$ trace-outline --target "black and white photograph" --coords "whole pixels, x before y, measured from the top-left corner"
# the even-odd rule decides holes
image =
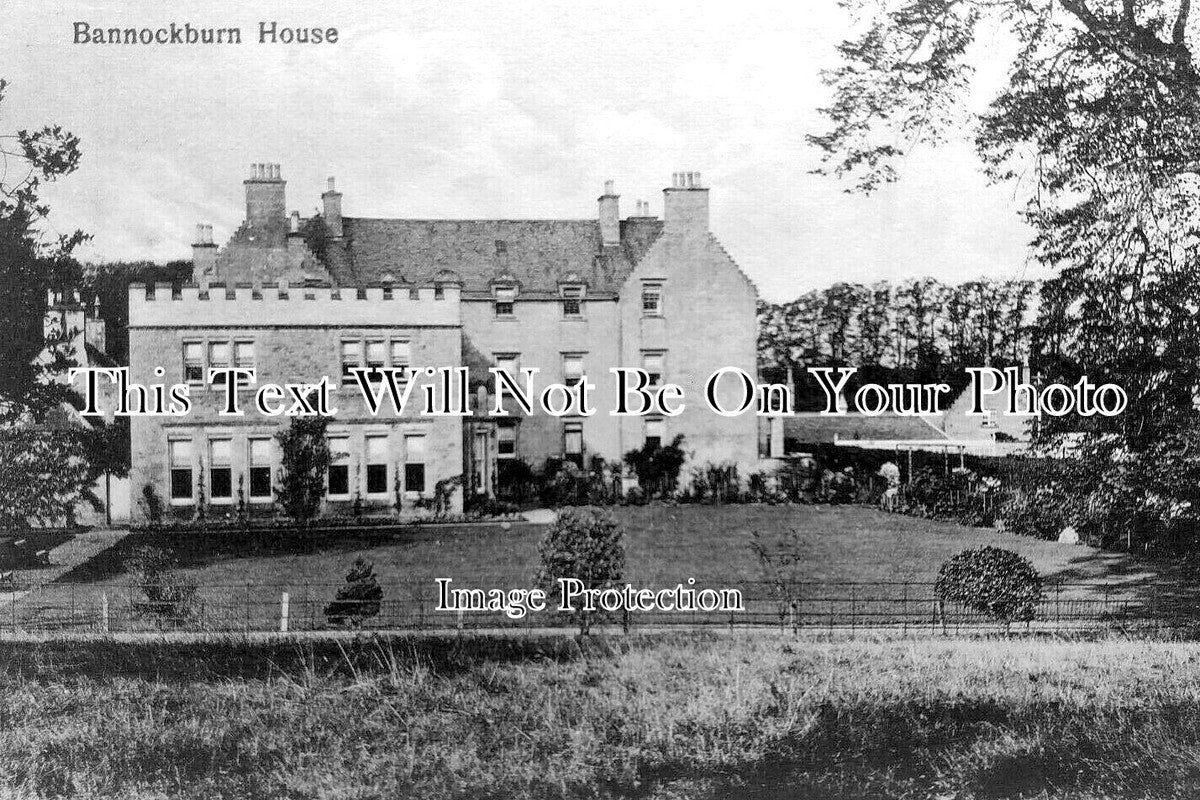
[[[1200,57],[1200,12],[1187,0],[464,0],[456,2],[13,0],[0,13],[0,798],[20,799],[433,800],[1167,800],[1200,794]]]

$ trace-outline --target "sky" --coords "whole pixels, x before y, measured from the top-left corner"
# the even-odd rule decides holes
[[[662,191],[675,171],[699,171],[710,188],[711,228],[767,300],[781,301],[840,280],[867,282],[929,275],[952,283],[981,276],[1008,278],[1041,275],[1026,255],[1031,233],[1019,219],[1020,188],[987,185],[965,137],[938,148],[912,151],[900,165],[901,181],[869,197],[851,195],[837,179],[810,174],[820,161],[805,137],[824,128],[817,109],[829,98],[818,71],[835,63],[834,47],[849,26],[835,0],[778,3],[491,0],[487,2],[223,2],[66,2],[9,4],[0,23],[0,75],[10,83],[0,110],[0,132],[57,123],[81,137],[82,167],[42,192],[52,209],[48,234],[82,229],[95,237],[78,255],[92,261],[188,259],[196,223],[212,224],[217,242],[226,240],[244,216],[243,182],[255,161],[281,163],[290,209],[314,213],[328,176],[336,176],[347,216],[430,218],[589,218],[606,179],[613,179],[625,215],[643,198],[661,216]],[[75,20],[98,26],[240,26],[245,43],[233,46],[115,46],[72,43]],[[257,44],[259,22],[299,27],[337,27],[340,41],[332,45]],[[982,83],[996,79],[1002,64],[980,55]]]

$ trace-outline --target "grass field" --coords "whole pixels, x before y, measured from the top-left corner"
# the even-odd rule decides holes
[[[875,583],[883,581],[932,582],[942,561],[963,548],[993,543],[1025,554],[1043,575],[1071,580],[1134,580],[1152,576],[1156,569],[1125,556],[979,529],[848,506],[744,506],[623,506],[612,510],[626,528],[627,578],[640,584],[674,583],[692,576],[701,582],[756,580],[762,576],[749,546],[752,532],[795,528],[801,532],[806,552],[803,577],[805,581]],[[432,526],[403,531],[397,540],[374,544],[355,538],[328,542],[312,553],[292,542],[253,551],[233,536],[219,539],[200,534],[132,535],[101,556],[62,577],[63,581],[118,583],[129,580],[122,562],[136,546],[151,543],[171,550],[185,571],[200,583],[240,586],[339,582],[350,563],[360,555],[372,560],[381,581],[431,582],[434,577],[448,576],[464,582],[511,586],[528,585],[538,566],[537,545],[546,528],[518,523],[506,531],[496,526]]]
[[[571,639],[359,640],[355,642],[146,644],[0,643],[0,782],[6,796],[117,798],[690,798],[1056,798],[1190,798],[1200,781],[1200,645],[1162,642],[1017,640],[858,642],[807,642],[773,637],[678,636],[575,642]]]

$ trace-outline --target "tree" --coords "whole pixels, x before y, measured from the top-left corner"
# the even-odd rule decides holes
[[[374,573],[373,564],[359,556],[354,562],[346,575],[346,584],[337,591],[335,600],[325,607],[324,613],[328,621],[334,625],[348,625],[359,626],[364,621],[378,615],[380,611],[383,592]]]
[[[18,424],[5,425],[0,431],[0,530],[20,529],[32,523],[54,525],[72,521],[72,509],[84,496],[89,481],[85,431],[73,428],[46,428],[24,419]]]
[[[989,546],[963,550],[940,565],[934,589],[940,603],[953,602],[983,614],[994,620],[1006,623],[1032,620],[1042,599],[1042,580],[1028,559],[1013,551]]]
[[[326,474],[331,461],[331,454],[327,438],[328,418],[321,416],[295,416],[288,427],[275,435],[281,449],[281,465],[276,497],[287,515],[299,526],[307,527],[318,514],[325,491]]]
[[[1077,498],[1080,520],[1105,532],[1127,531],[1128,544],[1192,549],[1200,516],[1200,486],[1186,478],[1198,472],[1200,457],[1189,444],[1200,431],[1194,397],[1200,378],[1200,236],[1194,217],[1200,198],[1200,75],[1195,64],[1191,1],[1121,0],[900,0],[882,5],[855,0],[847,4],[867,17],[862,33],[839,46],[840,62],[823,76],[833,90],[833,101],[824,111],[830,128],[809,138],[823,153],[823,171],[852,181],[852,191],[871,191],[898,177],[893,163],[912,147],[937,145],[960,130],[973,130],[975,150],[993,181],[1020,181],[1029,198],[1023,213],[1036,232],[1032,257],[1058,270],[1049,302],[1041,308],[1039,341],[1050,351],[1032,356],[1047,380],[1070,381],[1085,371],[1095,383],[1114,381],[1129,393],[1128,409],[1119,416],[1045,418],[1036,435],[1041,446],[1055,446],[1066,433],[1074,437],[1079,484],[1093,488]],[[986,110],[971,116],[969,48],[984,28],[1005,30],[1017,44],[1006,82]],[[999,333],[1009,324],[998,309],[983,316],[985,357],[1002,352]]]
[[[670,495],[677,487],[679,474],[686,457],[682,447],[684,436],[679,433],[670,444],[661,445],[656,441],[648,441],[639,449],[631,450],[625,454],[624,460],[634,471],[638,479],[639,487],[645,492],[647,497],[657,494]]]
[[[30,402],[38,406],[39,415],[46,406],[55,404],[55,394],[42,404],[36,379],[38,371],[32,363],[45,346],[43,323],[48,289],[67,289],[79,279],[79,266],[69,255],[86,237],[81,231],[61,235],[52,243],[44,242],[37,226],[49,215],[49,208],[37,198],[42,183],[69,174],[77,168],[81,157],[78,138],[56,126],[47,126],[37,130],[20,130],[11,135],[0,136],[0,155],[7,165],[0,177],[0,290],[0,317],[6,324],[4,342],[0,349],[0,393],[10,401]],[[0,105],[8,83],[0,79]]]
[[[550,592],[557,591],[559,579],[574,579],[581,582],[585,590],[602,590],[614,587],[622,577],[625,565],[622,528],[608,512],[594,507],[576,507],[562,510],[539,544],[539,553],[542,565],[537,577],[538,584]],[[588,635],[596,612],[589,611],[580,604],[576,604],[573,617],[579,626],[581,635]]]

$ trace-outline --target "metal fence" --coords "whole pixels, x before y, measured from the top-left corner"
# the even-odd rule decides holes
[[[438,587],[433,580],[383,584],[381,598],[335,602],[342,583],[205,585],[164,590],[130,584],[50,583],[26,592],[0,593],[0,632],[126,632],[149,631],[237,632],[317,631],[350,628],[409,631],[553,628],[570,629],[578,624],[571,614],[558,612],[559,593],[548,592],[545,611],[531,611],[515,619],[501,610],[459,611],[439,607]],[[739,593],[741,609],[704,610],[704,603],[681,610],[598,611],[590,616],[595,625],[625,631],[677,627],[773,627],[785,630],[879,630],[949,633],[995,630],[1063,632],[1200,629],[1200,592],[1150,583],[1048,583],[1030,618],[1007,623],[960,604],[940,602],[930,582],[820,583],[715,582],[681,586],[681,590],[732,590]],[[653,591],[675,589],[671,586],[644,586]]]

